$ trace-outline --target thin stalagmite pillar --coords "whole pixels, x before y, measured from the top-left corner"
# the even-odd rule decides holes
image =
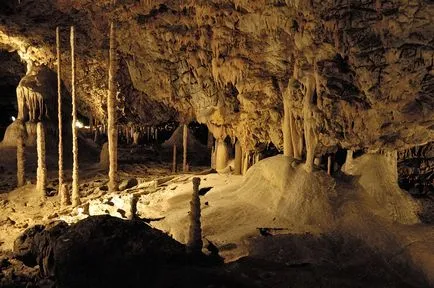
[[[248,169],[249,169],[249,163],[250,153],[251,152],[247,151],[244,153],[244,157],[243,162],[244,160],[243,167],[243,173],[241,174],[245,175],[246,174]]]
[[[315,77],[308,77],[306,85],[306,94],[304,100],[303,106],[304,126],[304,131],[306,147],[306,159],[305,168],[307,172],[313,172],[313,167],[315,156],[315,151],[317,144],[317,138],[313,124],[314,119],[312,114],[314,94],[316,89],[315,86]]]
[[[284,156],[294,157],[294,151],[293,147],[291,131],[291,127],[290,123],[291,121],[290,100],[286,92],[283,96],[284,112],[284,117],[282,125],[283,138],[284,150]],[[288,87],[289,90],[292,87]]]
[[[222,139],[218,139],[217,141],[216,158],[216,170],[222,170],[225,168],[226,168],[228,160],[228,150],[226,142]]]
[[[110,59],[109,66],[109,82],[108,86],[109,88],[107,101],[108,119],[108,137],[109,159],[109,190],[110,192],[118,190],[118,176],[117,149],[118,143],[117,126],[116,103],[116,89],[115,84],[116,68],[117,64],[116,60],[115,35],[114,23],[111,21],[110,28],[110,48],[109,55]]]
[[[155,142],[158,143],[158,128],[156,128],[155,131]]]
[[[47,180],[46,157],[45,134],[44,126],[42,122],[37,122],[37,154],[38,158],[37,177],[37,183],[36,185],[37,191],[43,199],[46,195]]]
[[[202,248],[203,244],[202,240],[201,221],[201,211],[199,193],[200,177],[194,177],[192,181],[193,183],[193,188],[192,199],[190,203],[190,220],[189,235],[189,239],[187,245],[187,253],[197,254],[201,253]]]
[[[175,173],[177,169],[176,170],[177,166],[177,148],[175,143],[173,146],[173,159],[172,168],[172,172]]]
[[[188,127],[185,123],[183,126],[183,172],[187,172],[187,158],[188,140]]]
[[[332,173],[332,157],[330,154],[327,159],[327,171],[328,175],[331,175]]]
[[[72,200],[73,208],[81,204],[80,197],[78,182],[79,175],[78,170],[79,169],[78,162],[78,139],[76,123],[77,123],[76,106],[76,100],[75,77],[76,73],[75,68],[75,30],[74,26],[71,26],[70,36],[71,54],[71,87],[72,109],[72,146],[73,158],[72,181]]]
[[[25,153],[24,142],[24,127],[23,123],[21,119],[16,119],[18,128],[17,147],[16,146],[17,152],[17,187],[22,187],[25,183],[25,156],[24,151]]]
[[[240,175],[242,171],[241,172],[242,160],[242,154],[241,145],[239,141],[237,139],[237,141],[235,144],[235,157],[234,170],[234,174],[236,175]]]
[[[215,145],[212,146],[211,153],[211,167],[212,169],[216,169],[216,151],[217,143],[216,141]]]
[[[60,40],[60,29],[58,26],[56,29],[56,41],[57,63],[57,75],[58,109],[58,193],[62,195],[62,186],[64,181],[64,177],[63,164],[64,164],[63,157],[63,130],[62,123],[63,125],[62,118],[62,102],[61,79],[61,63]],[[62,205],[66,204],[61,201]]]

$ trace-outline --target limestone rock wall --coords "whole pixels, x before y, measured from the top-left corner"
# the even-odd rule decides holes
[[[272,142],[277,147],[282,148],[283,97],[289,97],[294,130],[299,134],[299,142],[308,144],[309,149],[303,148],[304,153],[309,152],[311,156],[331,151],[338,146],[349,149],[400,150],[434,140],[434,73],[433,68],[434,42],[434,4],[430,1],[352,0],[348,1],[324,0],[301,1],[297,0],[270,0],[247,1],[241,0],[185,1],[169,0],[145,1],[119,0],[115,8],[110,6],[110,1],[47,1],[43,4],[22,0],[20,4],[9,3],[9,15],[0,14],[0,43],[20,51],[23,59],[53,65],[54,41],[54,27],[75,25],[77,33],[78,81],[79,109],[104,122],[107,74],[108,21],[112,16],[116,23],[120,69],[118,76],[119,86],[119,109],[127,121],[149,122],[166,120],[176,114],[180,121],[194,119],[207,124],[216,138],[237,137],[245,149],[253,150],[260,143]],[[65,74],[68,75],[67,33],[63,33]],[[66,75],[64,81],[69,86]]]

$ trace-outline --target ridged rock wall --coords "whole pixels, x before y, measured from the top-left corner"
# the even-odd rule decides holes
[[[169,0],[149,1],[118,0],[115,8],[110,6],[110,1],[49,1],[37,4],[29,0],[22,0],[21,4],[10,2],[9,13],[0,14],[0,43],[19,50],[23,58],[30,62],[40,62],[52,66],[54,62],[54,29],[57,24],[64,27],[63,39],[65,71],[64,82],[68,85],[68,55],[66,26],[73,25],[77,28],[78,92],[82,114],[90,113],[104,122],[107,74],[108,22],[112,16],[116,24],[120,60],[119,83],[119,114],[128,121],[157,122],[173,118],[176,112],[180,121],[197,120],[208,125],[216,138],[228,136],[239,138],[244,149],[254,149],[258,144],[271,142],[279,148],[283,147],[282,123],[284,114],[283,99],[288,99],[294,142],[302,144],[299,150],[310,157],[335,150],[337,146],[348,149],[400,150],[434,140],[434,73],[433,69],[434,47],[434,3],[427,1],[352,0],[348,1],[315,0],[307,1],[290,0],[228,1],[181,1]]]

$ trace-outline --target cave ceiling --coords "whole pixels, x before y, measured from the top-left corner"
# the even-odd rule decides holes
[[[216,137],[237,137],[246,148],[252,149],[260,143],[272,142],[277,147],[282,147],[283,98],[289,97],[296,125],[301,129],[306,115],[303,111],[303,98],[313,90],[313,107],[309,111],[309,118],[319,143],[318,151],[330,151],[337,147],[374,150],[401,149],[434,141],[434,1],[392,1],[384,0],[362,1],[313,0],[309,1],[289,0],[284,1],[264,0],[179,1],[169,0],[146,1],[118,0],[114,9],[109,1],[23,0],[7,1],[0,3],[0,48],[17,52],[28,67],[44,65],[55,70],[55,28],[60,25],[62,33],[62,81],[70,89],[70,57],[68,26],[76,26],[77,88],[80,113],[105,122],[108,69],[108,29],[110,19],[115,23],[118,47],[118,110],[122,121],[145,125],[156,124],[171,120],[186,121],[196,120],[207,125]]]

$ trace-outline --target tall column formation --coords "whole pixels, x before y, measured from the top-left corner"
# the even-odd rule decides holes
[[[313,167],[315,155],[315,151],[317,143],[317,139],[314,126],[313,111],[313,100],[316,89],[315,88],[315,78],[311,75],[307,78],[306,87],[306,94],[304,98],[303,108],[304,124],[304,131],[306,147],[306,161],[305,168],[307,172],[313,172]]]
[[[79,170],[78,162],[78,139],[76,123],[77,123],[76,107],[75,74],[75,30],[74,26],[71,26],[70,36],[71,54],[71,87],[72,109],[72,146],[73,158],[72,181],[72,203],[74,207],[75,207],[81,204],[78,184],[79,178],[78,168]]]
[[[185,123],[183,126],[183,172],[187,172],[187,158],[188,140],[188,127]]]
[[[226,168],[228,160],[228,150],[226,142],[222,139],[220,137],[217,141],[216,158],[216,170],[222,170],[225,168]]]
[[[242,160],[242,154],[241,145],[238,139],[235,144],[235,157],[234,170],[234,174],[236,175],[240,175],[242,171],[241,172]]]
[[[24,127],[23,123],[21,119],[17,119],[18,129],[19,129],[17,137],[17,187],[22,187],[25,183],[25,161],[24,134]]]
[[[211,167],[212,169],[216,169],[216,151],[217,143],[216,141],[215,145],[212,146],[211,153]]]
[[[46,164],[46,160],[45,133],[44,126],[42,122],[37,122],[37,155],[38,159],[37,176],[37,182],[36,187],[37,191],[43,199],[46,195],[47,177]]]
[[[243,162],[244,160],[243,167],[243,173],[241,174],[245,175],[246,174],[248,169],[249,169],[249,165],[250,151],[246,151],[244,154],[244,157]]]
[[[189,239],[187,245],[187,252],[195,254],[199,254],[201,252],[203,244],[202,240],[201,221],[200,222],[201,215],[201,211],[199,193],[200,177],[194,177],[192,181],[193,183],[193,188],[192,199],[190,203],[190,220],[189,235]]]
[[[61,81],[61,63],[60,40],[60,29],[58,26],[56,29],[56,41],[57,63],[57,75],[58,109],[58,193],[60,194],[62,190],[63,180],[64,182],[63,161],[63,135],[62,118],[62,114]]]
[[[294,158],[300,160],[302,159],[303,143],[303,138],[295,122],[294,116],[291,111],[290,114],[289,118],[290,122],[290,127],[292,143]]]
[[[118,138],[117,131],[116,98],[116,94],[115,79],[117,64],[116,60],[115,35],[114,25],[113,20],[110,24],[110,31],[109,72],[109,82],[108,87],[109,87],[107,103],[108,117],[108,137],[109,159],[109,192],[118,191],[118,175],[117,154]]]
[[[284,111],[284,117],[282,125],[283,138],[284,150],[284,156],[294,157],[294,152],[292,140],[291,130],[290,121],[291,123],[290,99],[288,95],[289,91],[286,92],[288,93],[284,93],[283,97]],[[288,86],[288,91],[292,88]]]

